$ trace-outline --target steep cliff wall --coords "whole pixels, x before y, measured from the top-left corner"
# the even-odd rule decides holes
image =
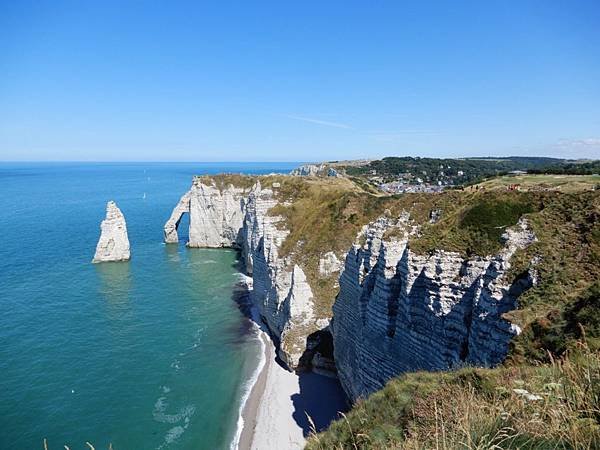
[[[190,212],[189,247],[235,247],[241,250],[247,272],[253,279],[252,299],[264,321],[280,344],[280,357],[291,368],[296,368],[306,347],[306,339],[309,334],[326,325],[314,317],[313,295],[303,270],[298,264],[294,264],[291,257],[279,257],[280,248],[288,234],[280,217],[269,214],[269,210],[278,204],[275,193],[277,182],[264,188],[258,179],[251,188],[237,187],[231,184],[219,187],[211,179],[196,177],[189,192],[183,196],[165,225],[165,242],[177,242],[177,226],[183,213]]]
[[[506,355],[510,339],[521,330],[502,318],[502,314],[515,308],[517,297],[536,280],[528,271],[511,283],[503,277],[510,266],[509,260],[517,249],[525,247],[536,239],[523,220],[504,235],[505,247],[495,256],[466,260],[458,253],[437,251],[429,255],[417,255],[409,249],[409,239],[417,232],[405,214],[401,219],[382,218],[364,227],[356,244],[352,246],[346,258],[345,268],[340,278],[340,291],[333,308],[334,318],[332,324],[335,360],[341,382],[349,397],[353,400],[382,388],[386,381],[403,372],[419,370],[442,370],[466,364],[492,366],[501,362]],[[386,233],[394,236],[385,240]]]
[[[331,329],[337,369],[344,388],[352,399],[379,389],[388,379],[405,371],[446,369],[466,364],[493,366],[505,358],[509,342],[520,330],[504,319],[503,314],[516,308],[518,295],[535,281],[528,271],[515,279],[508,279],[509,261],[517,249],[525,247],[536,238],[523,221],[505,231],[503,244],[497,242],[494,222],[489,226],[492,236],[482,248],[494,248],[492,256],[467,258],[464,251],[412,251],[410,247],[436,236],[432,228],[445,226],[440,216],[470,218],[472,206],[481,204],[480,196],[472,199],[458,192],[436,196],[377,197],[357,190],[347,180],[336,178],[267,177],[216,178],[196,177],[189,192],[183,196],[165,226],[165,242],[176,242],[176,229],[182,214],[190,213],[189,247],[234,247],[240,249],[247,273],[253,277],[252,299],[259,313],[280,345],[280,357],[291,369],[303,364],[331,367],[331,352],[316,347],[318,342],[330,342],[328,326],[332,312],[331,303],[336,294]],[[359,236],[345,258],[339,248],[348,248],[359,230]],[[516,223],[520,214],[515,214],[514,222],[502,217],[502,223]],[[435,211],[438,219],[431,221],[431,211]],[[384,210],[386,216],[374,220]]]
[[[249,190],[231,185],[221,189],[213,183],[208,183],[200,177],[195,177],[190,190],[182,196],[164,227],[164,239],[166,243],[174,243],[178,242],[177,228],[184,213],[190,213],[189,235],[188,247],[236,247],[242,245],[243,238],[240,234],[244,218],[246,197]]]
[[[299,265],[293,263],[290,257],[279,257],[280,249],[289,232],[285,227],[281,217],[268,214],[269,210],[278,204],[273,188],[264,188],[258,180],[247,199],[242,230],[242,254],[245,258],[247,270],[252,275],[253,281],[252,299],[258,308],[261,316],[272,332],[280,342],[280,357],[291,368],[296,368],[305,349],[307,336],[319,327],[313,314],[314,308],[314,297],[303,270]]]

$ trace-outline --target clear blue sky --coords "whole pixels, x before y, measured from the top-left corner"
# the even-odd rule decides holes
[[[363,1],[241,1],[237,2],[117,1],[0,1],[0,160],[29,160],[298,161],[408,155],[428,156],[535,155],[600,158],[600,1],[445,1],[441,2]]]

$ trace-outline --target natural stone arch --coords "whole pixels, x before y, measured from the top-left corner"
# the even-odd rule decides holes
[[[179,240],[177,231],[180,221],[185,213],[190,213],[190,204],[191,192],[189,191],[183,195],[174,209],[170,217],[164,226],[164,243],[178,243]]]

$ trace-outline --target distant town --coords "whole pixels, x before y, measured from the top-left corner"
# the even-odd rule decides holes
[[[410,157],[389,157],[378,160],[346,161],[333,161],[319,165],[305,165],[298,174],[324,176],[332,176],[345,175],[380,191],[392,194],[432,192],[440,192],[446,189],[461,189],[500,175],[518,177],[526,174],[585,175],[592,175],[600,173],[600,162],[596,160],[571,160],[554,158],[534,157],[470,158],[443,159]],[[519,190],[519,183],[516,181],[506,184],[508,190]]]

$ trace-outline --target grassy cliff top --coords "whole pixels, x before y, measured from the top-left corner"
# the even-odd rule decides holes
[[[291,231],[280,251],[282,255],[287,255],[305,271],[316,298],[318,317],[329,317],[336,292],[337,273],[325,279],[318,272],[319,259],[328,251],[334,251],[342,260],[364,225],[385,214],[396,218],[404,211],[409,212],[414,223],[420,225],[420,234],[409,241],[411,251],[424,254],[440,249],[458,252],[465,257],[492,255],[502,247],[501,237],[505,229],[516,224],[521,217],[526,217],[538,240],[525,250],[516,253],[511,276],[516,276],[528,268],[533,257],[538,259],[539,284],[522,295],[520,299],[521,308],[506,315],[513,321],[523,327],[539,321],[543,324],[549,314],[560,315],[563,307],[578,298],[600,274],[600,191],[594,191],[596,176],[570,176],[526,175],[521,181],[522,191],[509,190],[504,177],[490,180],[480,185],[460,190],[448,190],[439,194],[423,193],[392,195],[374,195],[349,178],[325,177],[295,177],[283,175],[250,176],[240,175],[217,175],[204,178],[222,187],[231,184],[248,190],[258,179],[264,188],[272,188],[280,203],[269,212],[283,218],[281,226]],[[532,348],[527,332],[515,342],[515,354],[530,357]],[[437,223],[430,223],[430,213],[435,210],[441,214]],[[540,339],[543,328],[531,339]],[[394,239],[393,229],[386,237]],[[519,177],[506,177],[512,181]]]
[[[522,326],[548,313],[557,305],[566,304],[586,289],[592,281],[600,276],[600,191],[531,191],[525,192],[496,189],[453,190],[438,194],[421,193],[392,196],[374,196],[356,187],[350,189],[344,184],[330,180],[325,186],[319,179],[302,183],[284,195],[286,202],[271,210],[271,214],[283,216],[283,226],[291,231],[281,250],[282,254],[289,254],[303,267],[316,294],[322,315],[328,315],[336,293],[336,276],[326,280],[318,275],[318,259],[328,251],[334,251],[341,259],[354,242],[363,225],[385,214],[395,217],[408,210],[414,223],[420,226],[420,234],[409,241],[411,250],[420,254],[427,254],[439,249],[458,252],[465,257],[484,256],[498,252],[502,246],[501,237],[507,227],[514,226],[521,217],[526,217],[539,241],[517,254],[512,275],[517,277],[520,271],[526,270],[533,258],[537,258],[541,284],[523,295],[521,301],[526,310],[513,314],[513,320]],[[437,223],[429,223],[431,211],[439,211],[441,215]],[[388,238],[393,239],[394,230],[388,232]]]
[[[600,448],[600,250],[600,193],[597,176],[529,175],[494,178],[472,187],[435,194],[427,193],[392,195],[371,192],[359,179],[277,176],[254,177],[211,177],[220,187],[228,183],[247,188],[259,179],[263,187],[272,188],[281,203],[269,212],[282,218],[281,226],[291,231],[280,251],[304,269],[316,297],[317,316],[328,317],[336,294],[337,275],[327,278],[319,276],[318,263],[324,252],[333,251],[342,259],[364,224],[383,215],[397,217],[406,210],[421,232],[408,242],[412,251],[425,254],[441,249],[459,252],[464,258],[494,254],[502,247],[501,236],[506,228],[515,225],[521,217],[526,218],[537,238],[536,242],[515,254],[508,277],[518,277],[535,259],[539,282],[519,297],[519,308],[506,314],[506,318],[523,327],[523,333],[513,340],[508,360],[497,369],[468,368],[450,372],[406,374],[389,382],[384,389],[357,403],[349,414],[336,422],[326,432],[313,436],[306,447],[310,449],[458,448],[465,449],[511,448],[528,449],[565,448]],[[430,224],[431,211],[440,212],[439,220]],[[512,184],[519,184],[519,190],[510,189]],[[387,237],[394,240],[393,229]]]
[[[501,190],[513,185],[518,185],[518,189],[524,191],[543,191],[554,190],[562,192],[577,192],[595,189],[600,183],[600,175],[572,175],[550,174],[521,174],[523,175],[506,176],[496,177],[478,184],[480,188],[495,190]]]
[[[365,400],[359,400],[349,413],[333,423],[326,432],[311,435],[306,448],[310,450],[355,449],[511,449],[531,450],[554,449],[600,449],[600,356],[585,346],[550,364],[538,366],[505,367],[491,370],[487,369],[467,368],[452,372],[410,373],[392,380],[382,389]]]

